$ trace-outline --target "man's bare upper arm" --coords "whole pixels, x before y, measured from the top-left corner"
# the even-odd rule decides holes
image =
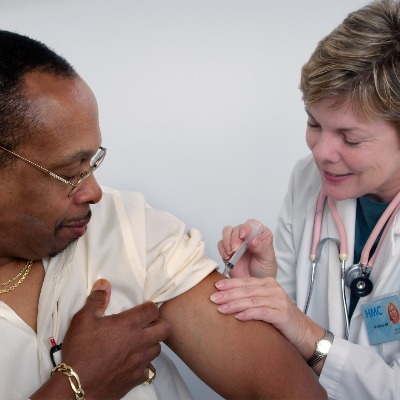
[[[209,296],[216,291],[214,283],[222,277],[219,273],[213,272],[191,290],[163,304],[160,315],[171,324],[172,332],[166,343],[198,376],[224,398],[248,399],[252,398],[267,399],[326,399],[326,393],[319,384],[315,375],[295,349],[272,325],[258,321],[242,322],[235,319],[233,315],[223,315],[218,312],[215,305],[209,300]]]

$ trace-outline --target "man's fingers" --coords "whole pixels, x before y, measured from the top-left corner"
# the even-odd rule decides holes
[[[94,316],[99,317],[103,316],[108,306],[110,300],[111,290],[111,285],[107,280],[103,279],[98,279],[100,280],[96,281],[89,296],[88,297],[84,308],[88,309]]]
[[[165,321],[160,319],[159,314],[159,310],[156,304],[151,302],[147,302],[116,314],[102,318],[102,322],[117,325],[128,332],[134,329],[141,329],[144,335],[142,336],[143,344],[151,350],[152,359],[160,353],[160,342],[165,340],[170,335],[170,325]],[[106,279],[101,279],[96,281],[90,294],[87,299],[86,303],[82,310],[88,312],[92,315],[98,318],[102,317],[106,310],[110,300],[111,290],[111,285]]]
[[[167,339],[171,332],[171,328],[169,324],[165,320],[159,319],[157,321],[152,323],[146,327],[144,329],[146,334],[150,336],[154,341],[159,342],[163,341]]]
[[[129,319],[133,318],[136,324],[141,327],[144,328],[153,323],[159,320],[159,310],[156,304],[152,302],[147,302],[131,308],[120,313],[120,315],[125,315]]]
[[[132,322],[137,326],[142,328],[146,338],[148,339],[148,344],[154,343],[158,343],[165,340],[170,335],[171,329],[169,323],[162,319],[160,317],[159,309],[155,303],[147,302],[122,312],[119,315]]]

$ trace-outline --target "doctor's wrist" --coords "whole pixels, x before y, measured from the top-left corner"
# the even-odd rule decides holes
[[[304,324],[304,333],[301,337],[303,338],[298,343],[294,343],[297,349],[306,362],[312,357],[315,351],[316,347],[316,342],[320,339],[325,336],[325,329],[320,326],[313,321],[309,317],[302,315],[306,318],[303,320]]]
[[[324,364],[332,345],[334,339],[334,335],[329,330],[325,330],[324,335],[319,339],[315,343],[315,348],[313,353],[309,359],[307,360],[307,364],[319,375],[321,372]]]

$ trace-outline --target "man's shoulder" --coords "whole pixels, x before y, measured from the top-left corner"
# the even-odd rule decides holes
[[[103,199],[122,198],[143,199],[144,199],[144,197],[143,193],[139,192],[132,191],[126,190],[122,190],[106,186],[101,186],[102,191],[103,193],[103,197],[101,201],[103,201]]]
[[[145,201],[144,194],[140,192],[121,190],[105,186],[101,186],[102,191],[103,193],[102,198],[99,202],[94,205],[94,208],[98,208],[102,209],[111,207],[111,206],[115,207],[119,204],[126,206],[137,206],[144,207]]]

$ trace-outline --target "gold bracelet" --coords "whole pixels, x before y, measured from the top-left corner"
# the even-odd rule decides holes
[[[68,379],[70,383],[71,387],[75,394],[75,400],[85,400],[85,396],[84,398],[85,393],[82,388],[80,382],[79,378],[75,371],[69,366],[64,363],[59,363],[51,372],[51,376],[56,372],[62,372]],[[73,379],[71,378],[74,378],[76,382],[74,383]]]

